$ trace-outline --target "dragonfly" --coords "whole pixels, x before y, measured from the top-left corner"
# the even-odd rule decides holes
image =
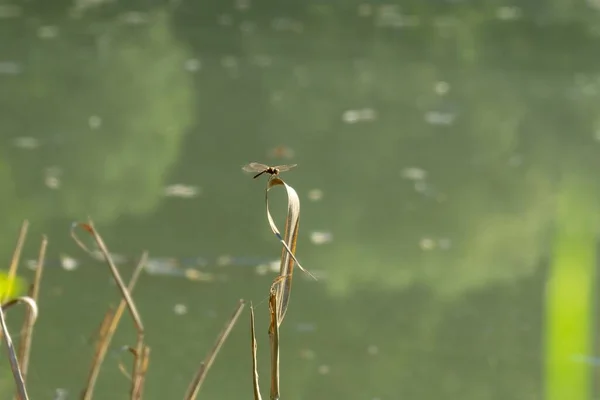
[[[252,162],[244,166],[242,169],[247,172],[259,172],[252,178],[255,179],[265,173],[269,174],[272,176],[277,176],[281,172],[289,171],[291,169],[297,166],[297,164],[286,165],[270,166],[256,162]]]

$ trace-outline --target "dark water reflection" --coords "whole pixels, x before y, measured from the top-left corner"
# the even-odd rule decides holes
[[[80,0],[12,2],[0,5],[0,181],[3,193],[0,251],[8,261],[20,223],[26,216],[33,223],[24,258],[35,259],[39,234],[47,233],[50,244],[29,380],[32,398],[52,398],[58,388],[74,399],[82,386],[93,350],[92,339],[108,303],[118,301],[104,266],[81,253],[68,236],[70,222],[92,216],[112,251],[123,255],[122,267],[127,275],[144,248],[149,250],[157,271],[169,265],[167,273],[144,275],[134,295],[145,320],[152,357],[145,399],[179,397],[240,297],[258,303],[260,376],[268,377],[266,297],[272,275],[268,265],[281,251],[265,223],[262,184],[240,173],[241,166],[255,160],[272,165],[299,164],[284,177],[302,196],[302,218],[298,254],[304,266],[325,276],[317,283],[298,275],[282,335],[282,391],[285,398],[412,399],[590,399],[597,390],[595,362],[596,233],[598,228],[599,113],[600,77],[597,67],[600,22],[598,2],[568,3],[549,0],[522,8],[500,2],[393,2],[383,5],[366,2],[193,2],[185,1],[121,2]],[[248,315],[244,314],[201,390],[206,399],[251,397]],[[124,320],[99,382],[97,398],[124,398],[128,385],[117,364],[132,362],[117,349],[133,342],[133,326]],[[7,366],[1,377],[2,393],[9,393],[12,384]],[[186,267],[201,271],[203,279],[186,280]]]

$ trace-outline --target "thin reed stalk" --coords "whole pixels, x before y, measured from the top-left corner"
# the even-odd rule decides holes
[[[81,400],[91,400],[101,366],[104,360],[113,337],[116,330],[127,305],[126,299],[122,298],[119,303],[115,311],[109,309],[104,318],[102,323],[94,357],[93,357],[86,385],[81,396]],[[133,292],[138,279],[147,261],[148,253],[144,251],[130,279],[127,289],[129,293]]]
[[[271,355],[271,381],[270,400],[279,400],[280,394],[280,363],[279,332],[279,327],[277,301],[277,293],[273,286],[281,283],[275,282],[271,288],[269,298],[269,305],[270,321],[269,332]]]
[[[149,363],[150,348],[144,345],[143,336],[138,338],[138,343],[134,352],[134,361],[131,391],[130,396],[130,400],[139,400],[142,398],[145,379]]]
[[[19,264],[22,251],[24,245],[28,230],[29,224],[28,220],[24,220],[22,224],[16,246],[15,247],[11,261],[8,274],[8,282],[6,290],[3,294],[0,302],[3,303],[7,300],[10,293],[11,293]]]
[[[123,281],[123,280],[102,238],[94,227],[93,221],[89,220],[88,223],[79,224],[81,227],[92,235],[110,269],[112,275],[118,288],[120,291],[122,296],[125,300],[132,319],[137,330],[143,332],[144,328],[141,317],[133,300]],[[72,235],[78,244],[89,253],[92,254],[87,248],[74,234],[74,230],[72,230]]]
[[[34,315],[31,309],[28,309],[21,331],[21,340],[20,338],[18,353],[24,382],[26,383],[30,357],[33,332],[33,328],[35,320]],[[39,252],[34,281],[29,290],[29,295],[37,304],[39,301],[39,293],[46,252],[48,241],[45,235],[43,236]]]
[[[257,345],[255,333],[255,325],[254,308],[251,304],[250,309],[250,314],[251,322],[250,326],[251,338],[252,369],[252,378],[253,386],[254,400],[262,400],[259,383],[257,364]]]
[[[141,391],[140,385],[143,384],[145,373],[141,375],[139,371],[143,369],[143,365],[144,361],[141,357],[142,352],[145,352],[144,339],[144,326],[140,315],[127,287],[126,287],[105,243],[100,235],[94,227],[93,223],[90,218],[89,223],[73,224],[71,231],[71,235],[77,244],[85,251],[93,255],[92,253],[75,234],[75,229],[78,225],[92,235],[100,251],[108,265],[114,280],[119,290],[134,323],[135,328],[137,332],[137,339],[132,378],[132,384],[130,393],[130,397],[137,396]],[[82,398],[91,398],[92,389],[86,388],[82,394]],[[95,377],[93,382],[95,383]]]
[[[206,377],[206,376],[223,344],[229,335],[232,329],[239,317],[243,309],[245,304],[244,300],[240,300],[234,312],[222,331],[219,335],[213,347],[201,364],[196,374],[190,383],[184,398],[186,400],[195,400]]]
[[[25,303],[29,308],[32,314],[33,321],[37,320],[38,310],[37,305],[31,297],[23,296],[10,300],[0,306],[0,325],[1,329],[7,349],[10,364],[17,391],[17,398],[20,400],[29,400],[25,383],[16,352],[11,336],[6,323],[4,311],[19,303]]]

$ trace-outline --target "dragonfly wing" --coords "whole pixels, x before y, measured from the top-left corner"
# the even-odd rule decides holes
[[[242,169],[247,172],[259,172],[269,168],[268,166],[260,163],[253,162],[244,166]]]
[[[289,170],[297,166],[297,164],[294,164],[290,165],[282,165],[274,167],[274,168],[279,170],[280,172],[284,172]]]

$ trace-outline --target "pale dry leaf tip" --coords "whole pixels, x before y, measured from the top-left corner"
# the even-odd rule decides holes
[[[38,315],[38,307],[36,301],[32,297],[28,296],[20,296],[9,301],[1,305],[3,310],[7,310],[15,305],[19,303],[23,303],[27,305],[31,313],[32,319],[32,323],[36,322]]]

